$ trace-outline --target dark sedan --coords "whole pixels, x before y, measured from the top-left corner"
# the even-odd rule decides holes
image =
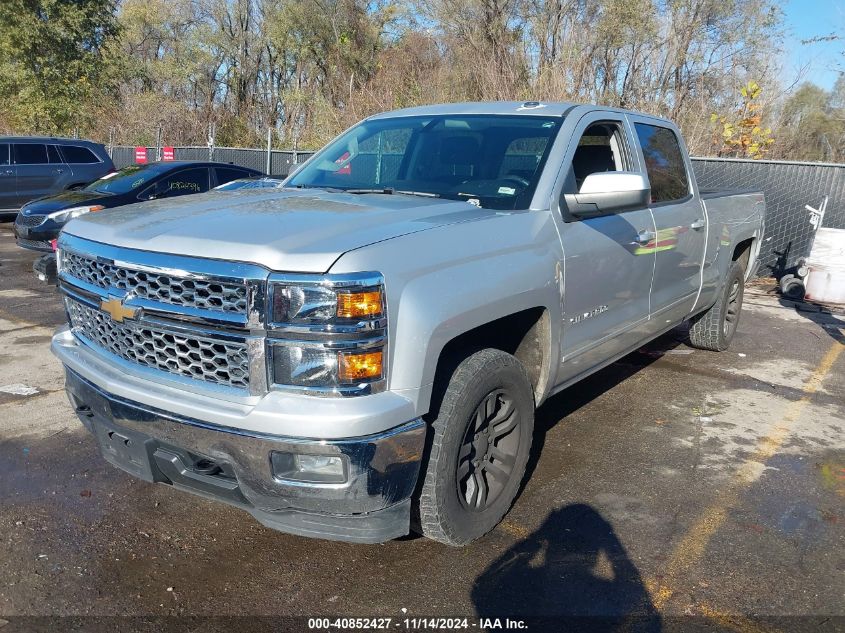
[[[23,206],[15,221],[14,230],[18,245],[27,249],[44,252],[52,252],[54,242],[63,226],[71,219],[83,214],[121,206],[141,201],[205,192],[212,188],[236,179],[260,176],[260,172],[253,169],[227,164],[208,162],[169,161],[129,166],[96,181],[79,191],[69,191],[32,201]]]

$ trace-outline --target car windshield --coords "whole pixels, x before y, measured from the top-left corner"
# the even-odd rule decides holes
[[[358,193],[376,192],[423,195],[466,201],[485,208],[507,210],[528,208],[549,151],[563,118],[528,115],[439,115],[387,118],[364,121],[331,143],[287,182],[287,186],[340,189]]]
[[[255,189],[278,188],[282,187],[283,180],[271,178],[245,178],[231,181],[227,183],[215,187],[215,190],[222,191],[226,191],[248,189]]]
[[[92,183],[85,187],[85,191],[91,191],[100,193],[119,194],[127,193],[142,186],[145,183],[159,174],[160,170],[155,168],[151,165],[130,165],[108,175]]]

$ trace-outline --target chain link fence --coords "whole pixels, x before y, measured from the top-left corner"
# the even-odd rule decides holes
[[[290,150],[271,150],[270,155],[270,170],[267,172],[267,163],[268,153],[266,149],[196,146],[174,147],[174,160],[201,161],[209,160],[252,168],[271,175],[283,177],[288,175],[295,165],[305,161],[314,152],[301,152]],[[135,162],[135,146],[112,146],[111,155],[115,166],[119,169]],[[147,161],[159,160],[159,148],[151,146],[146,148]]]
[[[710,158],[695,158],[693,162],[698,185],[702,190],[727,189],[746,189],[761,190],[765,193],[767,210],[765,232],[760,257],[761,267],[758,274],[778,277],[796,265],[799,258],[808,254],[813,233],[806,204],[819,209],[825,197],[829,198],[823,225],[832,228],[845,228],[845,164],[806,163],[775,161]]]
[[[823,225],[834,228],[845,228],[845,165],[835,164],[713,158],[693,158],[694,168],[699,187],[703,190],[761,190],[765,193],[767,207],[766,230],[760,256],[761,267],[758,274],[779,276],[796,265],[798,259],[808,253],[813,232],[805,205],[819,207],[826,196],[830,197]],[[173,148],[175,160],[211,160],[243,166],[266,172],[268,153],[266,149],[194,146]],[[270,154],[270,175],[284,177],[298,164],[306,160],[314,153],[288,150],[273,150]],[[118,169],[135,162],[135,147],[115,146],[111,149],[113,161]],[[394,163],[399,163],[390,155],[385,155],[379,170],[388,180]],[[147,156],[150,161],[157,159],[159,150],[154,147],[147,147]]]

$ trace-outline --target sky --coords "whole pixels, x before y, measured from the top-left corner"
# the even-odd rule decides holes
[[[810,81],[828,90],[832,87],[839,74],[836,68],[845,69],[845,0],[784,0],[782,7],[785,15],[785,23],[788,33],[784,58],[785,83],[790,83],[797,78],[802,68],[807,67],[806,71],[802,77],[802,81]],[[801,44],[801,40],[837,33],[842,39],[837,41],[811,44]]]

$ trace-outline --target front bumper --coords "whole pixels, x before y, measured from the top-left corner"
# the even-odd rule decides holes
[[[249,512],[262,524],[281,531],[306,536],[365,543],[383,542],[409,533],[411,497],[415,488],[425,440],[426,426],[420,418],[376,435],[338,440],[310,440],[261,434],[216,425],[173,414],[108,393],[66,367],[66,388],[71,402],[84,425],[96,436],[103,456],[114,465],[145,481],[166,483],[195,494],[232,504]],[[344,456],[349,469],[346,482],[341,484],[320,484],[278,479],[271,472],[270,451]],[[208,459],[221,469],[216,474],[208,474]]]
[[[13,229],[17,245],[23,248],[39,252],[46,252],[50,253],[54,251],[51,241],[57,238],[62,227],[51,220],[46,220],[43,224],[33,227],[27,227],[20,224],[16,218]]]

